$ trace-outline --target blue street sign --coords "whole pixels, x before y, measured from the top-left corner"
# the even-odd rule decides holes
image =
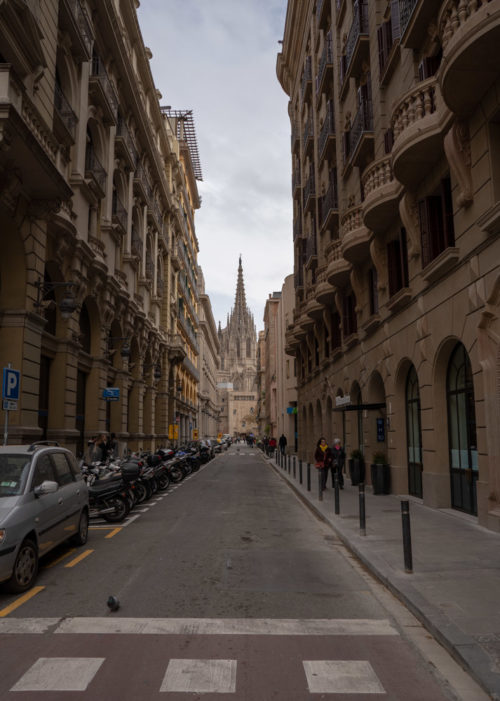
[[[3,399],[14,401],[18,401],[20,392],[20,371],[9,368],[3,368],[2,400]]]
[[[384,442],[385,440],[385,423],[383,418],[378,418],[376,419],[377,431],[377,441],[380,442]]]
[[[119,400],[120,396],[120,388],[112,387],[108,387],[103,390],[103,398],[109,401],[115,401]]]

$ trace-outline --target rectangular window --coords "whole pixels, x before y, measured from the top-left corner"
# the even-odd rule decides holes
[[[347,337],[357,332],[357,321],[355,309],[356,305],[356,301],[354,293],[352,292],[344,296],[343,303],[343,329],[344,337]]]
[[[340,316],[337,311],[331,315],[332,344],[332,351],[341,347],[341,323]]]
[[[378,277],[376,268],[372,267],[369,271],[369,281],[370,303],[370,314],[373,315],[377,314],[379,311],[378,288]]]
[[[388,278],[389,286],[389,294],[391,297],[400,290],[408,286],[408,271],[407,248],[406,233],[405,229],[401,229],[398,239],[392,241],[387,244]]]
[[[448,247],[453,246],[455,241],[454,232],[451,186],[450,179],[446,178],[441,183],[439,194],[429,196],[419,201],[418,207],[421,237],[422,261],[422,267],[426,266]]]

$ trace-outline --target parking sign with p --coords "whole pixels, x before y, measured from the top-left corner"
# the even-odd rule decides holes
[[[2,397],[5,400],[18,401],[20,392],[20,371],[9,368],[3,368],[3,374]]]

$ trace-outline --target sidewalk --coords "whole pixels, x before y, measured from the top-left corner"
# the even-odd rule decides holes
[[[340,491],[340,513],[335,515],[334,491],[329,480],[328,487],[319,502],[317,472],[311,465],[311,491],[307,492],[307,465],[303,463],[303,484],[299,484],[299,460],[295,461],[295,478],[292,457],[286,469],[277,465],[275,459],[266,458],[278,473],[308,506],[331,525],[345,545],[363,562],[365,566],[401,600],[435,637],[462,665],[493,699],[500,700],[500,535],[478,526],[473,518],[455,511],[432,509],[405,495],[374,495],[370,487],[365,488],[366,535],[360,534],[359,505],[359,488],[346,479],[344,489]],[[413,573],[406,573],[403,546],[401,500],[409,500]]]

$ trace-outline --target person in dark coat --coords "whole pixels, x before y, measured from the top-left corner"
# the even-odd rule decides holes
[[[332,467],[332,452],[324,437],[322,437],[318,440],[314,456],[315,464],[316,468],[320,470],[321,480],[321,491],[325,490],[329,471]]]
[[[336,479],[335,478],[335,474],[337,474],[340,489],[343,489],[344,483],[343,473],[345,464],[345,452],[342,446],[339,438],[335,438],[333,447],[332,452],[332,480]]]
[[[279,439],[279,445],[280,453],[285,455],[287,442],[286,436],[282,434]]]

